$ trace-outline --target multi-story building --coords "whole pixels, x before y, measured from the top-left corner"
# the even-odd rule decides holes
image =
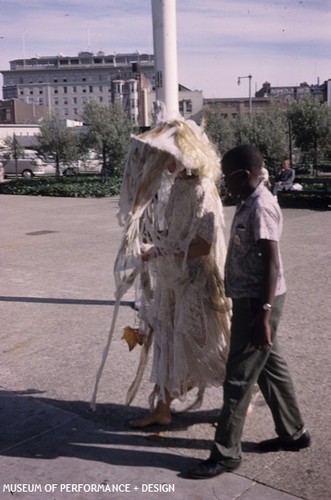
[[[134,123],[142,127],[149,126],[152,121],[155,96],[154,55],[141,53],[105,55],[102,51],[95,54],[88,52],[82,52],[73,58],[62,55],[21,59],[10,61],[10,69],[1,71],[3,78],[3,100],[16,99],[37,105],[47,105],[50,111],[58,113],[61,117],[80,121],[84,105],[90,98],[100,103],[107,104],[111,102],[120,101]],[[202,111],[202,93],[198,90],[193,92],[180,86],[179,106],[184,118],[193,117]]]
[[[10,62],[10,70],[3,70],[3,99],[17,98],[28,103],[47,105],[50,111],[56,112],[64,118],[75,119],[80,119],[84,104],[90,99],[107,104],[119,98],[116,91],[120,86],[124,102],[129,101],[133,109],[136,105],[138,81],[139,73],[145,75],[148,80],[153,82],[154,63],[152,55],[138,53],[109,55],[99,52],[95,55],[89,52],[81,52],[75,57],[68,57],[61,55],[46,57],[37,57],[29,59],[18,59]],[[128,82],[127,86],[115,84],[120,81]]]

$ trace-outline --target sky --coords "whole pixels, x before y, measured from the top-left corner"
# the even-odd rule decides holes
[[[179,83],[192,90],[202,90],[205,98],[247,97],[249,92],[249,78],[243,78],[238,86],[238,77],[252,76],[252,93],[261,88],[263,83],[267,81],[273,86],[298,85],[303,82],[313,84],[331,79],[331,0],[176,0],[177,24],[178,67]],[[88,50],[95,53],[101,50],[107,54],[133,52],[153,53],[153,41],[151,0],[0,0],[0,70],[9,69],[9,60],[61,54],[74,57],[81,51]]]

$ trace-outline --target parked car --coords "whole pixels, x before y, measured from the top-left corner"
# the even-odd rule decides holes
[[[59,167],[60,169],[60,175],[66,176],[75,175],[80,172],[79,171],[78,166],[75,164],[66,164],[60,163]],[[56,174],[56,168],[55,164],[53,161],[46,163],[44,168],[45,170],[45,175],[50,176],[55,176]]]
[[[2,159],[1,161],[3,165],[5,177],[12,177],[17,175],[21,176],[25,178],[31,178],[34,176],[41,176],[45,175],[45,165],[41,159],[37,158],[19,158],[17,161],[17,168],[15,159]]]
[[[101,173],[102,167],[102,161],[96,158],[92,159],[93,158],[86,158],[86,159],[78,161],[78,169],[79,173],[86,174],[94,174]]]
[[[67,163],[60,163],[60,175],[66,176],[70,176],[78,174],[97,174],[101,172],[102,166],[102,162],[98,160],[78,160],[77,162]],[[50,162],[45,167],[45,175],[56,175],[56,168],[54,162]]]

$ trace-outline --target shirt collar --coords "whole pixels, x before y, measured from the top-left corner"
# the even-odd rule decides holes
[[[259,196],[265,187],[263,181],[261,181],[258,185],[253,191],[246,199],[242,199],[239,201],[239,205],[240,207],[245,206],[250,207],[253,203],[255,199]]]

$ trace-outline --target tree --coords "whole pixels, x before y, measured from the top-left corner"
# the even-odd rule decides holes
[[[121,105],[118,103],[107,105],[101,104],[91,100],[87,102],[84,108],[82,117],[86,128],[85,137],[86,143],[89,147],[94,149],[102,158],[102,174],[104,179],[107,177],[108,173],[113,174],[117,171],[122,169],[125,157],[126,157],[129,139],[133,128],[131,123]]]
[[[237,144],[251,143],[256,145],[260,150],[265,160],[268,169],[272,171],[278,166],[282,157],[288,155],[289,149],[288,122],[286,112],[272,103],[269,109],[262,113],[254,113],[237,118],[236,130]]]
[[[262,113],[245,114],[234,118],[224,118],[219,111],[207,110],[205,114],[206,124],[206,131],[210,138],[218,147],[221,154],[234,147],[241,144],[250,143],[255,144],[261,151],[265,159],[267,167],[272,170],[279,165],[280,160],[283,156],[288,155],[289,144],[288,127],[286,112],[271,102],[270,108]]]
[[[236,145],[235,132],[233,122],[233,120],[224,118],[221,113],[214,110],[207,110],[204,116],[206,123],[206,132],[211,141],[216,145],[221,155]]]
[[[2,148],[5,152],[4,154],[9,156],[13,158],[18,157],[16,158],[20,158],[24,156],[24,149],[18,142],[16,136],[16,134],[13,134],[13,137],[8,136],[4,139]]]
[[[327,103],[321,103],[313,97],[307,97],[307,98],[291,103],[288,112],[288,116],[291,121],[292,131],[295,141],[296,146],[308,155],[312,160],[315,173],[317,173],[319,157],[328,152],[331,146],[331,111]]]
[[[55,160],[56,174],[58,178],[60,175],[60,163],[71,163],[78,160],[81,152],[80,134],[73,128],[68,128],[58,114],[51,114],[49,118],[43,120],[40,125],[39,144],[36,149],[39,154],[44,157],[52,156]]]

